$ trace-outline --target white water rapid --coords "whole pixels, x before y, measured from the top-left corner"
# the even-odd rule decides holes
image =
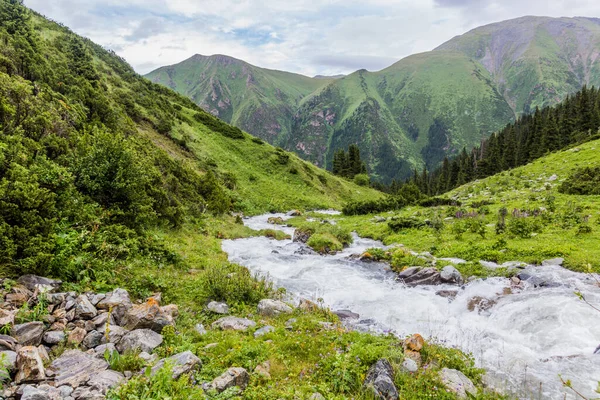
[[[574,387],[586,396],[594,398],[600,396],[594,392],[600,379],[600,354],[593,354],[600,341],[600,314],[578,298],[573,292],[580,291],[591,304],[600,305],[600,290],[589,276],[572,272],[558,266],[542,267],[528,267],[523,272],[560,284],[555,287],[535,288],[526,284],[524,290],[503,296],[499,296],[509,284],[506,278],[494,278],[474,281],[464,286],[453,301],[436,295],[437,290],[459,288],[451,285],[407,287],[395,281],[395,275],[377,263],[366,263],[347,257],[373,247],[384,247],[380,242],[360,238],[355,235],[353,244],[338,255],[323,256],[308,252],[305,245],[288,240],[278,241],[262,237],[223,241],[223,250],[229,254],[230,261],[245,266],[255,273],[269,276],[272,281],[297,297],[320,299],[333,310],[348,309],[361,315],[356,328],[379,331],[390,330],[402,337],[409,334],[418,333],[449,346],[455,346],[467,352],[471,352],[479,365],[487,369],[490,383],[499,389],[515,394],[523,399],[576,399],[574,393],[562,387],[559,376],[572,381]],[[467,304],[476,295],[498,301],[488,310],[480,313],[468,310]],[[246,225],[254,229],[274,228],[266,222],[269,216],[281,216],[285,218],[283,214],[271,214],[245,219]],[[292,235],[294,228],[278,227]]]

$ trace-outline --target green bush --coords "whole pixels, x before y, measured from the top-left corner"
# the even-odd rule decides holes
[[[374,213],[378,213],[388,211],[399,210],[408,204],[404,198],[400,196],[389,196],[378,200],[370,200],[359,202],[352,202],[345,204],[342,210],[343,214],[348,215],[362,215]]]
[[[543,229],[543,225],[540,220],[534,217],[513,217],[508,220],[507,226],[507,230],[510,235],[514,237],[525,238],[530,238],[533,233],[540,233]]]
[[[198,300],[203,301],[209,300],[224,301],[231,305],[238,304],[255,304],[262,299],[270,297],[274,293],[272,283],[265,278],[251,275],[247,268],[235,265],[230,268],[226,268],[222,266],[212,265],[206,267],[203,277],[203,285],[199,287]]]
[[[368,175],[366,174],[358,174],[356,175],[355,175],[353,180],[355,184],[359,185],[360,186],[368,186],[370,183],[370,179]]]
[[[343,245],[333,234],[326,232],[322,233],[316,233],[311,236],[306,244],[314,250],[320,253],[330,253],[340,251],[343,249]]]
[[[227,137],[234,139],[244,139],[245,137],[243,132],[239,128],[232,126],[209,114],[203,111],[195,113],[194,118],[196,121],[201,123],[213,131],[218,132]]]
[[[570,176],[560,185],[558,189],[560,193],[579,195],[600,195],[600,166],[598,167],[587,167],[579,170]]]
[[[388,221],[388,226],[392,231],[396,232],[407,229],[419,228],[425,226],[426,224],[425,222],[413,217],[394,217]]]

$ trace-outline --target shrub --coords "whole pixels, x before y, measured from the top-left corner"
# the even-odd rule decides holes
[[[526,238],[530,238],[533,233],[538,233],[542,231],[542,225],[540,221],[534,217],[513,217],[509,219],[507,225],[507,229],[509,234],[514,237]]]
[[[382,199],[376,200],[361,201],[347,203],[343,208],[342,211],[345,215],[363,215],[372,213],[376,213],[401,209],[403,207],[407,205],[406,200],[400,196],[389,196]]]
[[[202,111],[195,114],[194,118],[196,121],[201,123],[210,129],[232,139],[244,139],[244,135],[242,131],[238,128],[230,125],[207,113]]]
[[[591,168],[587,167],[579,170],[570,176],[559,186],[558,191],[565,194],[584,195],[600,195],[600,166]]]
[[[425,226],[426,224],[425,222],[412,217],[393,217],[388,223],[389,228],[393,231],[396,232],[407,229],[419,228]]]
[[[267,298],[274,294],[272,284],[265,277],[252,276],[247,268],[235,265],[230,268],[226,268],[219,265],[211,265],[206,268],[203,277],[204,283],[198,288],[200,291],[201,301],[210,299],[218,301],[224,301],[230,304],[255,304],[262,299]]]
[[[340,251],[343,249],[343,245],[333,234],[326,232],[322,233],[318,233],[311,235],[307,243],[307,245],[317,252],[322,253],[330,253]]]
[[[450,206],[461,206],[461,202],[457,200],[447,198],[437,197],[429,197],[431,198],[424,199],[419,202],[419,205],[423,207],[429,207]],[[454,216],[454,213],[451,213],[450,216]]]
[[[257,137],[252,137],[252,139],[251,139],[253,143],[261,145],[263,145],[266,143],[263,140]]]
[[[359,185],[360,186],[368,186],[370,183],[370,179],[368,175],[366,174],[358,174],[356,175],[355,175],[353,180],[355,184]]]

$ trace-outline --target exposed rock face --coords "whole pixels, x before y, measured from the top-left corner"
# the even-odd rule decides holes
[[[249,382],[250,377],[247,371],[244,368],[237,367],[233,368],[230,368],[224,373],[220,376],[214,379],[211,385],[219,394],[229,388],[237,386],[242,390],[245,390]]]
[[[163,336],[149,329],[139,329],[130,332],[123,336],[123,337],[118,343],[116,347],[119,352],[132,351],[138,349],[146,352],[151,353],[153,349],[157,347],[163,342]]]
[[[464,399],[467,398],[467,393],[476,396],[477,394],[477,390],[474,385],[469,378],[465,376],[462,372],[453,369],[443,368],[440,372],[440,378],[443,383],[448,390],[456,394],[458,398]]]
[[[232,317],[225,317],[215,321],[212,325],[213,328],[219,328],[223,330],[227,330],[246,331],[248,328],[256,326],[256,323],[253,321],[248,319],[235,317],[231,316]]]
[[[212,301],[207,305],[207,309],[212,312],[214,313],[221,314],[228,314],[229,312],[229,308],[227,304],[225,303]]]
[[[392,367],[387,359],[379,359],[368,371],[363,386],[368,390],[372,392],[376,399],[385,400],[398,400],[399,398],[398,392],[394,383],[394,372]]]
[[[338,311],[333,311],[334,314],[338,316],[340,320],[351,319],[357,319],[361,316],[360,315],[349,310],[336,310]]]
[[[168,358],[162,359],[152,368],[151,373],[153,375],[157,373],[162,368],[167,364],[172,366],[172,379],[178,379],[181,375],[186,374],[196,369],[200,369],[202,367],[201,360],[189,350],[175,355]]]
[[[52,362],[49,368],[54,374],[55,386],[68,385],[75,388],[86,382],[92,377],[100,373],[108,368],[108,363],[104,360],[78,350],[68,350]]]
[[[440,274],[436,268],[432,267],[425,268],[415,267],[410,267],[398,274],[398,279],[404,282],[407,286],[428,285],[436,285],[441,283],[441,278]]]
[[[276,316],[281,314],[290,313],[294,310],[291,307],[281,301],[269,299],[264,299],[259,302],[257,307],[257,311],[259,315],[268,316]]]
[[[446,283],[457,284],[461,284],[463,281],[462,275],[460,273],[456,268],[450,265],[448,265],[443,268],[440,274],[440,279],[441,277],[442,282]]]
[[[17,341],[20,345],[27,346],[38,346],[41,342],[44,331],[44,323],[37,321],[17,325],[13,326],[12,335]]]
[[[42,360],[38,351],[37,347],[31,346],[25,346],[18,350],[16,363],[17,369],[17,373],[15,377],[15,382],[18,384],[24,382],[38,382],[44,380],[46,376]]]

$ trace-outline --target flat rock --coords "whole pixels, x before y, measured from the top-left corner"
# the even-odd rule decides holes
[[[268,333],[276,331],[274,330],[276,329],[272,326],[268,325],[259,329],[254,332],[254,336],[255,338],[263,336]]]
[[[440,279],[441,277],[442,282],[446,283],[457,284],[462,284],[463,280],[461,273],[453,266],[449,265],[448,265],[444,267],[443,268],[440,274]]]
[[[402,280],[405,284],[409,286],[428,285],[436,285],[441,283],[441,279],[439,271],[433,267],[424,268],[416,267],[410,267],[398,274],[398,279]]]
[[[356,319],[360,318],[360,315],[349,310],[337,310],[332,312],[336,315],[337,315],[340,320],[351,319]]]
[[[481,266],[483,266],[484,268],[493,269],[497,269],[502,267],[498,264],[497,263],[488,261],[480,260],[479,262]]]
[[[181,375],[186,374],[196,369],[200,369],[202,365],[200,359],[189,350],[184,352],[176,354],[170,357],[159,360],[157,364],[151,368],[151,375],[155,375],[166,364],[171,366],[173,379],[178,379]]]
[[[48,392],[39,389],[34,386],[30,385],[25,385],[22,390],[21,400],[50,400],[50,396]]]
[[[76,345],[81,344],[87,335],[87,331],[85,329],[78,327],[77,327],[71,331],[68,336],[68,342]]]
[[[86,385],[90,387],[91,389],[96,390],[105,395],[108,391],[110,389],[117,386],[121,383],[125,381],[125,376],[121,373],[116,371],[110,370],[105,370],[93,375],[89,380]]]
[[[87,382],[92,377],[107,369],[109,364],[104,360],[78,350],[68,350],[52,362],[49,368],[54,374],[55,386],[68,385],[75,388]]]
[[[116,346],[118,351],[122,353],[126,351],[133,351],[137,349],[150,353],[163,342],[163,336],[149,329],[139,329],[130,332],[123,336]]]
[[[229,308],[227,304],[222,302],[210,301],[212,302],[208,303],[207,308],[208,310],[214,313],[221,314],[228,314],[229,312]]]
[[[225,317],[213,322],[212,327],[215,328],[219,328],[225,330],[246,331],[248,328],[256,326],[255,322],[249,319],[230,316],[231,317]]]
[[[553,258],[555,259],[550,259],[542,261],[542,266],[562,266],[564,262],[564,258]]]
[[[436,291],[435,294],[441,297],[447,298],[450,300],[452,300],[457,296],[458,292],[457,290],[438,290],[440,291]]]
[[[12,330],[12,335],[17,341],[20,345],[27,346],[38,346],[41,342],[44,331],[44,324],[38,321],[21,324],[15,325]]]
[[[264,299],[259,302],[257,307],[257,311],[259,315],[268,316],[276,316],[281,314],[285,314],[293,312],[293,309],[288,305],[281,301],[269,299]]]
[[[35,291],[37,289],[41,291],[50,292],[58,289],[63,282],[59,280],[55,280],[35,275],[30,274],[21,276],[17,281],[31,291]]]
[[[42,359],[37,348],[33,346],[22,346],[17,353],[16,368],[17,366],[17,373],[15,377],[15,381],[18,385],[23,382],[38,382],[44,380],[46,377]]]
[[[220,376],[214,379],[211,385],[218,393],[220,393],[231,387],[238,387],[242,390],[245,390],[249,382],[250,377],[248,373],[244,368],[238,367],[233,367],[235,368],[230,368],[224,373]]]
[[[394,382],[394,372],[390,363],[385,359],[381,359],[371,366],[367,373],[363,386],[372,393],[375,398],[381,400],[398,400],[399,398],[398,392]]]
[[[476,396],[478,391],[469,378],[465,376],[462,372],[453,369],[443,368],[440,372],[440,379],[443,383],[447,390],[456,394],[458,398],[464,399],[467,398],[467,393]]]
[[[49,345],[55,345],[61,342],[65,339],[65,333],[62,331],[48,331],[43,334],[42,340],[44,344],[45,343]]]

